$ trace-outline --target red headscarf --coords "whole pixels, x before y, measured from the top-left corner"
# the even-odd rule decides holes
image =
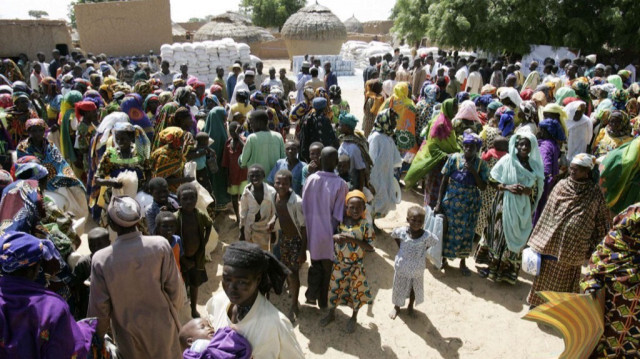
[[[80,120],[79,119],[83,116],[82,115],[79,111],[84,111],[84,112],[88,111],[97,110],[97,107],[94,102],[90,101],[80,101],[75,104],[75,111],[76,119]]]

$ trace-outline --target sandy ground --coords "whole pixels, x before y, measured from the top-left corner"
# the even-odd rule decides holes
[[[404,191],[402,203],[385,218],[375,222],[383,231],[375,240],[375,252],[365,257],[365,268],[374,299],[373,304],[362,308],[358,319],[359,325],[354,334],[345,334],[344,328],[352,310],[341,306],[336,313],[336,321],[323,328],[317,324],[324,313],[318,308],[302,304],[300,314],[294,328],[296,336],[307,358],[548,358],[557,357],[563,350],[562,339],[550,331],[521,318],[528,310],[526,299],[531,286],[532,277],[522,273],[517,285],[496,284],[478,276],[473,259],[466,261],[473,273],[470,277],[462,277],[457,268],[457,260],[447,272],[439,271],[428,262],[424,280],[425,302],[416,306],[416,317],[409,317],[404,310],[394,321],[387,316],[393,307],[391,300],[394,269],[393,263],[398,248],[389,235],[393,228],[405,225],[406,211],[410,206],[424,202],[421,195]],[[224,246],[237,241],[238,229],[234,223],[235,217],[230,210],[219,215],[214,222],[220,237],[218,248],[213,254],[213,261],[207,264],[209,279],[200,289],[198,309],[202,315],[206,315],[205,304],[213,293],[221,290],[221,257]],[[339,78],[343,96],[350,104],[351,110],[358,118],[362,118],[363,90],[361,71],[356,76]],[[286,313],[291,302],[289,294],[272,295],[271,299],[282,312]],[[304,303],[308,262],[300,270],[302,286],[299,301]],[[265,71],[271,66],[288,68],[288,60],[265,61]],[[86,240],[81,251],[86,252]]]
[[[551,333],[544,332],[534,323],[520,319],[529,309],[525,302],[533,279],[525,274],[515,286],[494,283],[479,277],[472,259],[467,262],[474,273],[469,277],[462,277],[457,269],[458,261],[452,263],[453,267],[445,273],[428,264],[425,276],[425,302],[417,306],[417,316],[411,319],[404,311],[394,321],[389,318],[394,270],[393,263],[398,248],[389,235],[394,227],[405,225],[406,210],[414,204],[422,204],[423,198],[412,192],[404,191],[402,204],[385,218],[376,222],[384,231],[375,240],[375,252],[365,257],[365,267],[375,303],[362,309],[358,319],[360,325],[352,335],[345,334],[344,328],[352,310],[347,307],[340,307],[335,322],[322,329],[317,323],[324,313],[318,308],[302,304],[300,316],[294,326],[296,335],[307,357],[352,358],[554,358],[564,349],[562,339]],[[207,264],[210,280],[201,287],[198,311],[205,313],[204,305],[213,291],[221,290],[221,247],[237,240],[238,230],[233,224],[234,215],[229,212],[216,218],[221,241],[212,263]],[[338,78],[343,96],[350,104],[351,110],[358,118],[363,118],[363,86],[361,72],[355,76]],[[291,302],[289,295],[271,296],[272,300],[285,314]],[[299,300],[303,304],[308,262],[301,270],[302,287]],[[288,60],[265,61],[265,70],[271,66],[288,68]]]

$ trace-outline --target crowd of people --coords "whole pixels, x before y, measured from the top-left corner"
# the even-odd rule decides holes
[[[408,314],[423,301],[427,250],[442,241],[443,269],[448,272],[456,259],[462,276],[472,275],[465,260],[473,255],[480,277],[511,284],[518,282],[525,247],[537,255],[541,264],[527,301],[532,308],[543,303],[537,291],[580,292],[606,291],[605,332],[594,354],[608,356],[627,356],[637,322],[633,314],[615,308],[634,305],[639,301],[637,260],[640,147],[640,85],[634,81],[634,73],[597,63],[595,55],[558,62],[546,58],[541,73],[535,61],[527,73],[512,59],[482,60],[441,56],[404,57],[397,52],[372,59],[363,73],[364,116],[361,120],[352,114],[330,65],[309,57],[293,81],[284,69],[263,71],[263,63],[236,63],[229,69],[217,68],[217,78],[211,86],[190,75],[186,64],[175,74],[167,62],[152,56],[145,62],[130,63],[78,52],[64,57],[55,49],[50,63],[41,52],[36,62],[3,60],[0,66],[0,305],[1,357],[76,357],[175,358],[235,357],[276,358],[304,357],[291,327],[300,313],[300,269],[310,257],[305,304],[327,310],[318,325],[331,325],[338,305],[350,306],[354,312],[345,326],[346,333],[356,332],[358,310],[373,301],[363,257],[375,254],[376,220],[394,211],[404,191],[421,187],[425,204],[409,208],[405,224],[398,223],[390,236],[398,243],[390,317],[395,320],[408,298]],[[199,286],[210,280],[205,264],[217,235],[213,220],[218,216],[237,221],[239,240],[225,239],[221,282],[223,290],[207,301],[205,314],[198,311]],[[424,229],[428,206],[445,221],[442,239]],[[285,316],[272,305],[268,296],[287,290],[292,300]],[[86,227],[90,256],[77,254]],[[581,280],[581,266],[589,260],[589,276]]]

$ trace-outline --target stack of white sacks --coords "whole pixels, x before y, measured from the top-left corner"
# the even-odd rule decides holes
[[[345,60],[339,55],[314,55],[314,58],[320,60],[322,67],[326,61],[330,62],[332,70],[336,73],[337,76],[353,76],[355,73],[355,65],[354,61],[350,60]],[[293,73],[296,74],[300,71],[304,58],[303,56],[293,56]]]
[[[225,73],[228,73],[232,64],[237,60],[254,65],[260,59],[250,54],[250,46],[244,43],[236,43],[232,38],[225,38],[220,40],[188,43],[183,43],[165,44],[161,46],[161,54],[162,59],[168,61],[172,70],[178,72],[181,64],[186,63],[189,69],[189,74],[196,77],[208,86],[212,84],[216,77],[215,69],[220,65],[225,69]]]
[[[355,61],[355,67],[362,69],[368,66],[370,57],[384,56],[387,52],[393,55],[394,47],[390,44],[376,41],[372,41],[368,43],[363,41],[347,41],[342,45],[340,55],[343,59]],[[403,56],[411,57],[411,50],[408,45],[399,46],[400,52]]]

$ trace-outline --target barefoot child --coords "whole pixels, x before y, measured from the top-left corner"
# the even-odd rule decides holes
[[[187,183],[180,186],[177,191],[179,203],[181,207],[177,214],[177,234],[182,238],[183,244],[184,254],[181,258],[181,270],[183,279],[189,290],[192,317],[195,318],[201,317],[196,309],[198,294],[198,287],[208,280],[207,274],[205,268],[205,248],[211,232],[213,222],[207,214],[197,209],[196,206],[198,195],[196,187],[191,183]]]
[[[275,228],[278,234],[281,254],[281,261],[292,271],[288,278],[288,285],[292,299],[291,307],[287,317],[293,322],[299,311],[298,299],[300,286],[299,273],[300,266],[306,261],[306,253],[307,241],[304,217],[302,210],[302,199],[296,193],[291,190],[292,175],[289,170],[284,169],[279,171],[275,174],[274,187],[276,191],[275,203],[276,213],[276,223]]]
[[[165,210],[173,213],[179,209],[179,205],[177,199],[174,195],[170,194],[167,181],[161,177],[154,177],[149,182],[149,192],[153,198],[153,203],[147,207],[145,216],[148,232],[151,234],[155,233],[156,217],[160,211]]]
[[[319,324],[324,327],[335,319],[335,311],[337,304],[348,305],[353,308],[353,313],[346,327],[346,333],[352,333],[355,329],[356,322],[359,309],[366,304],[371,304],[372,300],[363,265],[364,251],[373,251],[372,243],[375,235],[365,216],[366,197],[361,191],[355,190],[348,193],[346,197],[346,214],[338,229],[339,233],[333,236],[335,249],[335,256],[330,286],[329,305],[329,311]]]
[[[210,193],[212,193],[211,175],[207,165],[207,159],[216,157],[215,151],[209,147],[211,142],[208,132],[199,132],[196,136],[196,148],[194,161],[196,162],[196,180]]]
[[[391,319],[395,319],[398,314],[400,307],[404,306],[405,300],[409,297],[408,311],[409,315],[413,315],[414,304],[419,304],[423,302],[424,298],[424,291],[423,284],[427,249],[436,244],[437,239],[429,232],[424,231],[423,227],[425,219],[425,210],[417,205],[408,209],[407,216],[408,227],[402,227],[394,229],[391,235],[398,245],[399,249],[395,259],[394,269],[395,269],[393,286],[392,299],[394,308],[389,315]]]
[[[238,122],[234,121],[229,124],[230,138],[226,141],[221,164],[222,167],[227,169],[228,179],[228,186],[227,191],[231,196],[233,208],[236,218],[236,223],[239,223],[239,208],[238,199],[247,183],[247,169],[240,167],[238,160],[244,148],[244,143],[240,136],[243,131],[241,126]]]
[[[245,188],[240,201],[240,235],[239,240],[243,241],[245,240],[260,245],[264,251],[270,251],[271,243],[271,235],[275,221],[275,207],[274,203],[275,191],[269,184],[263,182],[265,177],[265,172],[262,166],[258,164],[254,164],[249,167],[248,172],[248,179],[250,183]]]
[[[176,235],[177,223],[176,217],[173,213],[166,211],[162,211],[155,217],[155,230],[154,234],[166,238],[171,247],[179,270],[180,270],[180,259],[184,252],[183,249],[183,245],[180,236]]]
[[[313,142],[310,146],[309,150],[309,154],[310,162],[303,167],[302,172],[302,186],[304,187],[307,178],[312,174],[316,172],[320,169],[320,158],[321,152],[325,146],[320,142]]]

